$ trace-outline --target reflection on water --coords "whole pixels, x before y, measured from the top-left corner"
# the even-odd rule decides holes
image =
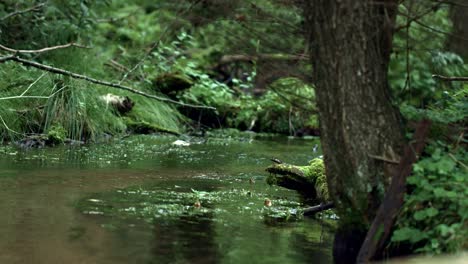
[[[153,234],[154,234],[152,249],[152,263],[180,263],[184,261],[192,263],[220,263],[218,249],[215,240],[215,226],[212,220],[213,215],[208,215],[203,217],[191,216],[182,217],[176,221],[155,221]]]
[[[219,140],[185,147],[175,147],[170,145],[174,137],[146,137],[129,138],[121,142],[76,148],[69,147],[24,151],[11,148],[0,148],[0,209],[2,213],[0,220],[0,263],[254,263],[330,263],[330,229],[311,219],[273,224],[265,219],[263,199],[267,197],[273,200],[274,206],[278,206],[282,203],[296,204],[300,201],[295,192],[267,186],[264,182],[264,168],[270,163],[269,158],[276,157],[289,163],[303,164],[318,155],[311,150],[317,142],[300,140],[238,141]],[[194,211],[192,200],[172,200],[161,194],[178,192],[184,195],[190,193],[192,189],[209,193],[213,196],[208,199],[202,198],[202,211]],[[166,216],[156,211],[144,214],[139,211],[148,209],[161,210],[161,205],[175,203],[184,208],[182,213]],[[81,201],[106,202],[106,206],[97,206],[95,213],[86,213],[77,206]],[[139,194],[154,193],[153,198],[142,196],[126,200],[119,196],[127,188],[142,190]],[[257,180],[253,187],[249,182],[250,177]]]

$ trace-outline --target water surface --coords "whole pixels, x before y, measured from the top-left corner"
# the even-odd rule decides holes
[[[170,145],[177,138],[164,136],[139,136],[95,145],[76,147],[67,146],[25,151],[10,147],[0,147],[0,263],[291,263],[330,263],[330,245],[331,235],[329,226],[312,219],[296,219],[296,209],[304,206],[295,192],[267,185],[263,179],[267,176],[263,169],[270,164],[269,157],[276,157],[289,163],[303,164],[320,154],[312,149],[318,142],[314,140],[286,139],[225,139],[194,140],[188,148]],[[266,197],[274,202],[272,208],[263,207]],[[193,207],[196,201],[201,201],[201,208]]]

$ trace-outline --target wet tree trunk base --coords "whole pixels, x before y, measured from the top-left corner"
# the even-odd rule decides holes
[[[335,264],[350,264],[354,263],[358,255],[361,246],[366,236],[366,230],[362,228],[345,226],[338,229],[335,234],[333,245],[333,258]]]

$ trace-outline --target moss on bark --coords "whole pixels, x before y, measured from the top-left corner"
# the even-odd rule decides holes
[[[271,185],[273,184],[298,191],[299,192],[306,197],[314,200],[323,201],[327,201],[330,199],[329,195],[328,186],[326,180],[324,164],[322,159],[316,158],[309,162],[309,164],[305,166],[298,166],[282,163],[269,166],[266,171],[270,173],[269,177],[267,179],[267,183]]]

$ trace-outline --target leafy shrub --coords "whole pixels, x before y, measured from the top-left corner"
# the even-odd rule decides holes
[[[455,252],[468,247],[466,239],[468,235],[468,184],[467,171],[468,153],[462,148],[449,148],[441,142],[434,142],[426,148],[432,155],[421,160],[414,166],[413,175],[408,178],[409,188],[413,190],[405,197],[405,204],[398,221],[398,229],[393,233],[392,243],[405,242],[411,244],[415,252],[435,253],[450,252]]]
[[[450,32],[452,26],[448,14],[449,10],[448,6],[443,6],[433,12],[419,19],[420,23],[412,22],[407,31],[404,27],[408,22],[405,16],[398,16],[397,21],[398,25],[403,27],[395,35],[393,42],[395,52],[392,55],[389,70],[389,79],[396,103],[404,104],[423,108],[443,98],[446,91],[450,92],[454,89],[460,88],[461,84],[438,82],[431,76],[434,74],[453,76],[462,76],[468,73],[467,68],[460,56],[451,52],[445,50],[446,46],[446,35],[442,34],[435,34],[434,31],[426,29],[422,24],[429,25],[439,32]],[[412,6],[411,12],[414,14],[422,13],[426,10],[430,10],[432,3],[428,2],[422,2]],[[400,13],[408,13],[407,5],[399,5]]]

